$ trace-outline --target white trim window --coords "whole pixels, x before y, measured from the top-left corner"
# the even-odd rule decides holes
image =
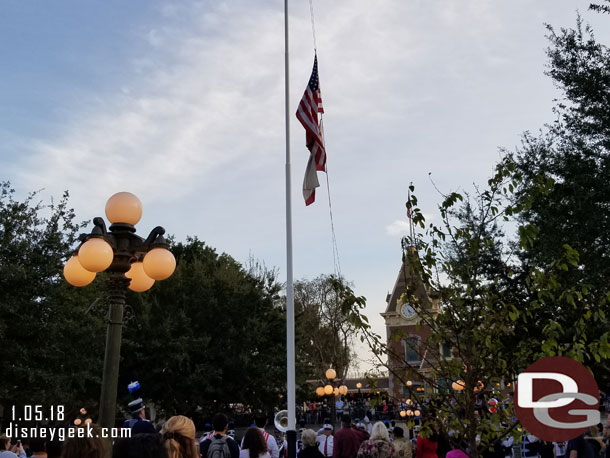
[[[409,336],[402,341],[404,347],[405,355],[405,361],[409,364],[413,364],[420,363],[420,350],[421,340],[419,336]]]

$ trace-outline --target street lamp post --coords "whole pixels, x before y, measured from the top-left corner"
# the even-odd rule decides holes
[[[346,395],[348,391],[347,385],[342,384],[340,380],[337,380],[337,375],[335,369],[330,368],[325,371],[326,384],[322,387],[317,387],[316,392],[319,396],[328,395],[330,404],[331,414],[331,424],[336,424],[336,406],[335,402],[337,394]]]
[[[64,275],[67,281],[74,286],[82,287],[92,282],[98,272],[106,271],[109,306],[108,321],[98,423],[104,428],[114,427],[124,307],[127,288],[140,293],[150,289],[156,280],[163,280],[171,276],[177,264],[164,238],[165,229],[159,226],[155,227],[145,240],[136,234],[135,224],[140,220],[142,213],[142,204],[136,196],[127,192],[121,192],[112,196],[106,204],[105,213],[111,224],[108,231],[102,217],[93,218],[94,227],[91,233],[79,235],[80,244],[77,254],[68,260],[64,268]]]

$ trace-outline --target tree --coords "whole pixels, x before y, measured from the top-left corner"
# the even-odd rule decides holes
[[[573,342],[574,346],[583,348],[583,360],[594,368],[602,387],[610,388],[610,366],[588,351],[585,340],[576,336],[582,332],[571,325],[582,314],[590,314],[598,319],[587,324],[587,332],[591,335],[603,335],[609,325],[610,305],[608,300],[610,277],[610,48],[595,41],[592,29],[578,18],[576,28],[556,30],[547,25],[551,45],[548,50],[549,66],[548,74],[562,92],[554,109],[557,118],[537,137],[525,134],[521,148],[508,157],[506,161],[513,161],[524,178],[517,189],[517,199],[527,198],[529,203],[519,215],[523,224],[535,228],[536,236],[529,248],[519,254],[525,263],[545,271],[567,246],[574,250],[580,268],[563,273],[561,283],[570,285],[587,284],[587,298],[578,306],[547,310],[546,319],[554,319],[556,339]],[[539,181],[549,183],[546,192],[532,192]]]
[[[573,318],[573,334],[570,339],[561,339],[557,322],[547,315],[549,308],[558,311],[583,307],[592,293],[583,282],[565,282],[565,274],[579,271],[578,255],[570,246],[564,246],[561,255],[543,270],[524,262],[518,253],[531,247],[536,235],[535,227],[525,224],[518,226],[517,238],[507,238],[501,229],[501,223],[518,223],[513,218],[529,205],[524,194],[515,200],[514,192],[520,185],[522,176],[509,160],[498,165],[495,173],[484,190],[477,189],[474,196],[450,193],[439,207],[441,225],[426,224],[414,195],[407,203],[414,223],[426,231],[404,239],[404,257],[416,274],[406,279],[407,291],[401,300],[412,305],[430,331],[430,336],[421,342],[408,344],[420,355],[421,363],[410,363],[397,343],[409,338],[398,334],[395,341],[387,341],[373,332],[361,312],[366,300],[356,297],[348,287],[342,289],[343,307],[377,357],[379,365],[404,382],[422,377],[431,390],[414,400],[426,418],[423,433],[429,433],[430,423],[453,430],[467,442],[472,457],[477,457],[514,430],[512,404],[502,402],[503,383],[509,383],[527,366],[540,357],[561,354],[583,361],[587,355],[602,359],[610,357],[608,332],[595,336],[586,333],[588,326],[602,318],[592,313]],[[548,182],[541,181],[532,194],[547,192]],[[492,398],[501,404],[494,413],[486,407]],[[444,354],[443,347],[448,348],[452,354]]]
[[[253,408],[270,409],[279,403],[285,382],[285,312],[277,302],[277,283],[268,277],[255,277],[227,254],[219,254],[196,238],[189,238],[186,243],[174,243],[171,248],[177,260],[176,272],[169,279],[156,285],[147,293],[131,296],[132,317],[126,327],[119,389],[137,378],[140,382],[143,396],[151,400],[161,409],[163,414],[208,415],[236,403],[242,403]]]
[[[344,379],[353,361],[352,344],[356,329],[341,308],[340,290],[331,276],[322,275],[310,281],[304,280],[296,282],[294,286],[297,335],[299,354],[297,358],[301,364],[301,370],[308,379],[320,379],[330,366],[336,370],[338,378]]]
[[[74,213],[68,206],[67,191],[58,203],[45,204],[37,201],[37,193],[32,193],[22,201],[16,200],[14,191],[6,181],[0,185],[0,359],[3,363],[0,381],[0,406],[31,404],[55,405],[59,403],[70,406],[92,402],[98,395],[105,331],[103,316],[90,306],[101,298],[99,279],[89,289],[75,289],[65,284],[61,275],[63,264],[75,241],[80,225],[74,222]],[[78,358],[74,356],[78,347]]]
[[[591,10],[602,13],[610,13],[610,5],[594,4],[593,2],[589,7]],[[609,0],[605,0],[603,1],[607,1]]]
[[[511,424],[511,404],[492,415],[485,404],[500,383],[510,381],[531,362],[543,356],[566,355],[590,365],[599,378],[610,357],[608,326],[608,228],[610,205],[608,200],[610,128],[610,55],[607,48],[595,42],[590,27],[583,27],[579,19],[576,30],[563,30],[558,34],[550,27],[549,74],[564,92],[555,109],[558,119],[537,139],[526,133],[522,150],[503,158],[484,190],[475,189],[474,197],[450,192],[439,207],[441,224],[426,226],[415,197],[406,202],[415,224],[425,231],[405,240],[404,253],[426,288],[412,281],[403,300],[413,305],[432,331],[419,350],[430,363],[431,369],[426,375],[406,362],[399,367],[392,367],[383,357],[388,354],[398,356],[394,342],[387,342],[373,333],[360,314],[365,299],[354,296],[352,290],[344,290],[344,304],[382,365],[404,381],[418,373],[437,389],[418,401],[430,412],[468,440],[472,456],[478,456],[512,429],[501,427],[502,423]],[[440,348],[443,344],[451,349],[453,358],[445,359]],[[515,229],[517,234],[506,236],[504,231]],[[456,382],[457,392],[446,387]]]

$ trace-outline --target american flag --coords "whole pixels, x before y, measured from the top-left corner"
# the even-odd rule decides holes
[[[326,153],[324,144],[322,123],[318,121],[318,113],[324,113],[319,83],[317,60],[317,54],[314,58],[314,63],[312,73],[309,82],[301,100],[297,111],[296,116],[306,130],[306,145],[310,152],[310,156],[308,162],[303,185],[303,195],[307,206],[315,201],[315,188],[319,186],[316,171],[325,171],[326,163]]]

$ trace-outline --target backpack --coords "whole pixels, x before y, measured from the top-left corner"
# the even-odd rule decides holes
[[[231,453],[227,441],[227,435],[220,438],[212,437],[210,445],[208,449],[207,456],[206,458],[231,458]]]

